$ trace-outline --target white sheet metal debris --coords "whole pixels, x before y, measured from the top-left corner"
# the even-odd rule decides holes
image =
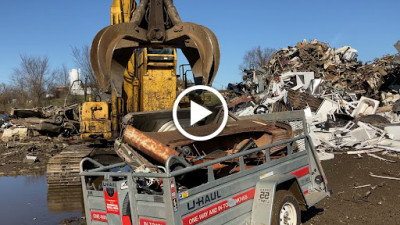
[[[384,129],[390,139],[400,141],[400,125],[396,124],[397,125],[389,125],[384,127]]]
[[[28,128],[23,128],[13,127],[11,128],[5,129],[3,133],[2,138],[1,138],[3,142],[7,142],[12,140],[15,138],[19,139],[23,139],[27,137]]]

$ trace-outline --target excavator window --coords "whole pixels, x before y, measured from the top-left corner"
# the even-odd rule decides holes
[[[167,48],[160,49],[148,48],[147,50],[148,54],[148,58],[149,62],[173,62],[174,60],[174,56],[173,49]]]
[[[157,49],[152,48],[148,48],[148,54],[158,54],[169,55],[173,55],[173,49],[169,48]]]

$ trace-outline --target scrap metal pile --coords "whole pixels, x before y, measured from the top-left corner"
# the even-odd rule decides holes
[[[34,136],[56,136],[61,135],[68,137],[79,132],[79,125],[78,104],[63,107],[48,106],[43,108],[23,109],[11,109],[10,118],[3,122],[2,129],[3,132],[2,139],[5,143],[11,139],[26,137],[27,135]]]
[[[176,155],[190,164],[195,165],[200,163],[257,147],[261,147],[270,144],[275,143],[289,139],[293,137],[293,132],[292,128],[289,124],[277,122],[267,122],[256,119],[249,119],[245,120],[232,121],[227,124],[231,129],[226,129],[215,138],[208,141],[196,141],[188,139],[182,135],[179,131],[174,130],[163,132],[143,132],[130,125],[126,126],[123,138],[125,142],[149,159],[134,157],[128,154],[135,152],[131,150],[126,152],[120,148],[116,152],[133,168],[137,168],[143,165],[150,165],[154,163],[164,165],[171,155]],[[204,126],[198,127],[187,128],[187,130],[196,135],[203,135],[212,130],[218,128],[219,124],[209,124]],[[286,145],[283,145],[270,148],[271,157],[280,158],[286,154]],[[246,159],[248,166],[260,163],[265,163],[265,155],[255,155]],[[218,170],[225,167],[230,167],[230,165],[220,165],[220,167],[213,169]],[[234,167],[238,165],[236,161],[231,163]],[[143,160],[138,163],[137,160]]]
[[[166,165],[173,171],[192,166],[241,152],[290,139],[298,135],[289,123],[279,122],[269,122],[255,118],[249,119],[235,120],[231,118],[226,127],[216,138],[205,141],[194,141],[183,136],[178,130],[172,129],[161,132],[149,132],[138,125],[140,120],[140,115],[133,114],[133,123],[126,124],[122,138],[116,141],[115,149],[120,158],[125,162],[136,172],[160,172],[160,166]],[[246,168],[251,168],[258,165],[266,163],[266,153],[271,160],[277,159],[283,157],[288,154],[287,144],[283,144],[269,148],[269,153],[265,151],[247,155],[243,159]],[[235,173],[240,171],[239,161],[239,157],[232,160],[221,162],[213,165],[212,168],[216,179]],[[209,168],[205,167],[179,180],[179,184],[188,187],[195,186],[207,182],[207,172]],[[184,129],[194,135],[203,136],[211,130],[215,130],[219,127],[219,123],[210,123],[205,125],[186,128]],[[304,145],[294,145],[292,150],[295,152],[303,149]],[[156,189],[141,185],[150,193]],[[146,125],[152,124],[148,119]]]
[[[75,104],[64,107],[49,106],[41,108],[25,109],[12,109],[10,115],[6,114],[2,114],[1,121],[1,127],[0,150],[1,154],[0,165],[1,169],[0,174],[7,175],[16,175],[30,173],[42,173],[46,170],[46,166],[48,158],[59,152],[73,142],[72,135],[76,135],[79,131],[78,106],[79,105]]]
[[[297,110],[305,110],[311,130],[315,145],[320,147],[322,151],[329,149],[339,150],[345,147],[361,149],[370,149],[380,145],[380,150],[398,151],[395,146],[400,147],[400,138],[397,138],[396,131],[400,131],[398,112],[400,111],[400,59],[399,55],[388,55],[364,64],[356,59],[358,51],[347,45],[338,49],[331,48],[328,44],[314,40],[309,43],[305,40],[295,46],[282,49],[276,52],[265,66],[256,70],[245,71],[244,81],[239,84],[230,84],[226,96],[228,98],[230,110],[237,115],[242,116],[275,112]],[[400,41],[394,46],[400,51]]]

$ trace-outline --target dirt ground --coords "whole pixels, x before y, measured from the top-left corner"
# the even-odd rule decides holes
[[[59,153],[70,145],[80,145],[76,140],[59,137],[50,137],[40,136],[38,137],[32,137],[28,139],[8,143],[0,142],[0,176],[36,175],[41,175],[46,172],[47,164],[50,158]],[[103,145],[95,145],[97,146],[90,145],[97,150],[91,154],[91,157],[105,165],[120,162],[120,160],[115,153],[112,145],[105,146]],[[36,156],[37,158],[36,162],[26,160],[26,155],[31,156]]]
[[[368,224],[400,224],[400,212],[399,208],[400,194],[400,181],[390,180],[371,177],[370,173],[383,176],[400,177],[400,159],[387,156],[381,156],[387,159],[395,160],[398,163],[391,163],[382,161],[363,154],[361,159],[353,155],[341,154],[343,155],[335,155],[335,159],[328,161],[323,161],[322,164],[328,180],[328,186],[333,192],[332,196],[322,201],[308,211],[302,213],[302,222],[307,225],[318,224],[334,225],[339,224],[363,225]],[[354,187],[370,184],[372,186],[355,189]]]
[[[39,175],[43,174],[46,170],[46,166],[49,159],[53,156],[59,153],[67,144],[62,140],[58,140],[54,138],[46,137],[34,137],[30,139],[25,141],[23,140],[14,142],[5,143],[0,141],[0,176],[7,176],[30,175]],[[27,155],[37,157],[37,161],[33,162],[25,159]]]

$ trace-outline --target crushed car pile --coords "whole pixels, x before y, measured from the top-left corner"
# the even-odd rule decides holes
[[[4,175],[39,174],[43,173],[46,169],[48,159],[61,151],[71,144],[76,142],[76,135],[79,131],[78,104],[75,104],[64,107],[49,106],[41,108],[25,109],[12,109],[10,115],[3,113],[1,119],[1,139],[2,143],[0,146],[0,175]]]

